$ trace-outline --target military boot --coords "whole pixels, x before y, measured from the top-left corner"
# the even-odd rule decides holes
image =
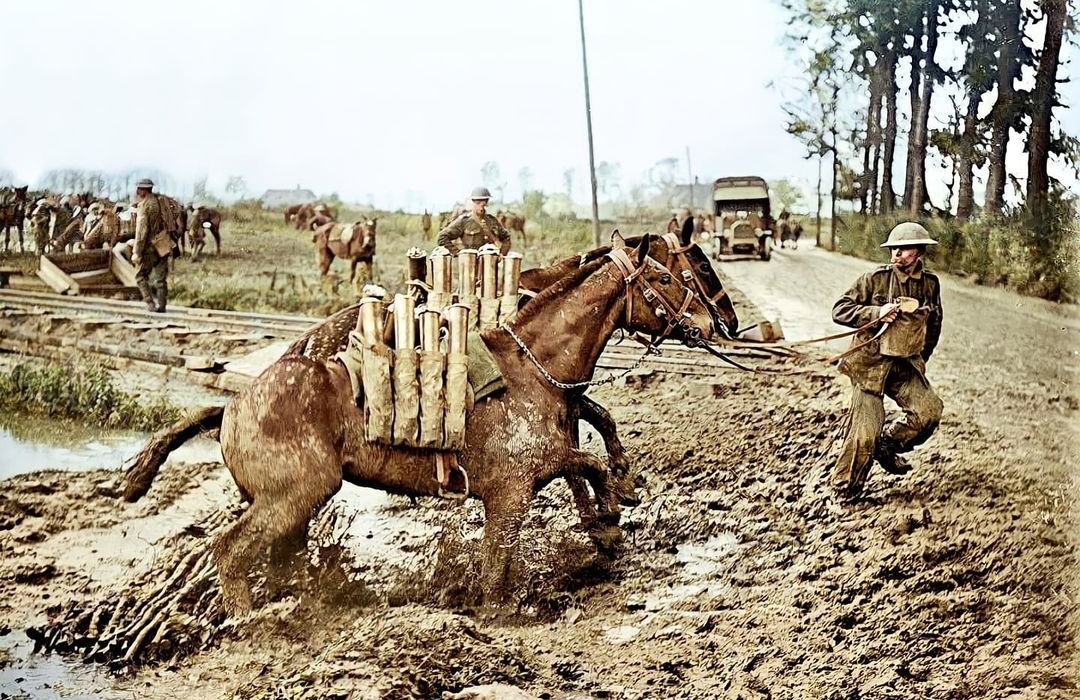
[[[157,305],[155,300],[148,280],[142,279],[137,279],[137,287],[143,300],[147,307],[148,311],[152,312],[156,311]]]
[[[894,439],[888,436],[881,436],[876,445],[874,458],[886,472],[896,475],[904,475],[911,471],[911,464],[905,459],[898,454],[899,446]]]

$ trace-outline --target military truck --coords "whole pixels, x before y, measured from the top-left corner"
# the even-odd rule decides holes
[[[755,176],[719,177],[713,184],[713,195],[714,233],[711,241],[714,257],[718,260],[728,260],[746,257],[755,257],[765,261],[770,260],[774,223],[770,211],[768,185],[763,178]]]

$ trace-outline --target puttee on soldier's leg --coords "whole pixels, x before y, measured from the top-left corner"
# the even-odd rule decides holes
[[[864,485],[874,458],[875,448],[885,420],[883,398],[853,385],[845,437],[830,480],[833,488],[851,494],[859,492]]]

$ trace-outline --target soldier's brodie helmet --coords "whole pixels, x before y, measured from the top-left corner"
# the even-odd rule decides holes
[[[898,224],[891,230],[887,241],[879,246],[884,248],[907,247],[925,245],[934,245],[939,242],[932,239],[926,229],[920,224],[913,222],[903,222]]]
[[[471,191],[470,199],[474,201],[481,200],[490,200],[491,194],[487,187],[476,187]]]
[[[143,189],[152,190],[154,186],[153,181],[147,178],[143,178],[138,181],[136,185],[136,189]]]

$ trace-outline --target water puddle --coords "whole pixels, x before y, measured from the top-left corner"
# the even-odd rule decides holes
[[[44,469],[78,471],[104,468],[118,469],[146,443],[149,435],[133,431],[106,430],[77,423],[14,415],[0,416],[0,480],[14,476]],[[204,438],[195,438],[170,455],[169,461],[191,462],[216,461],[222,459],[217,442]]]
[[[52,654],[32,654],[33,642],[20,631],[0,636],[0,697],[17,699],[24,698],[38,700],[102,700],[108,697],[109,681],[102,672],[92,665],[79,665]]]

